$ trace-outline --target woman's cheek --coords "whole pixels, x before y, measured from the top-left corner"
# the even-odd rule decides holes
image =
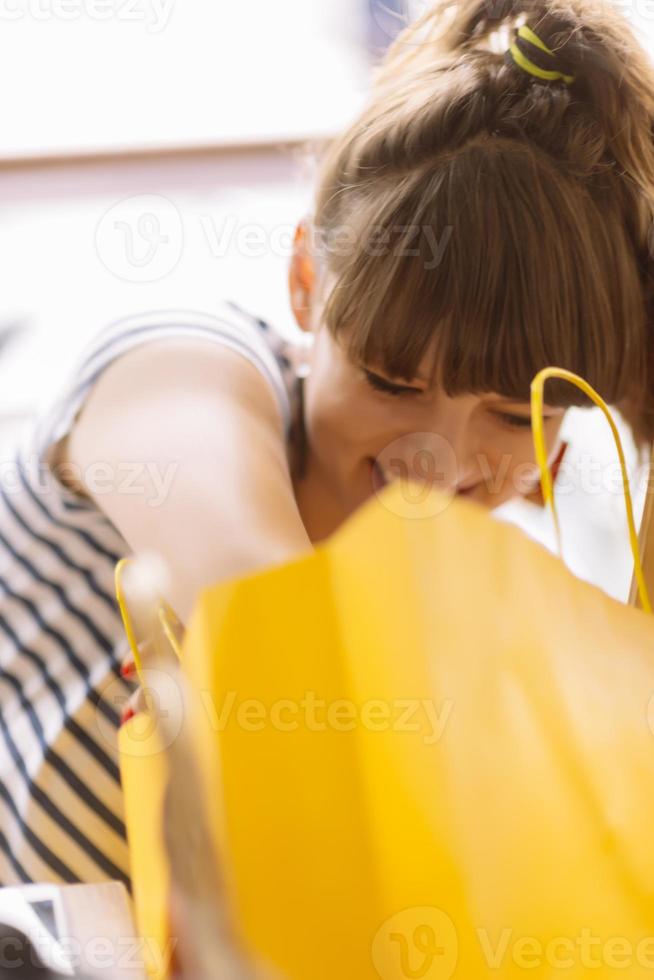
[[[533,492],[538,485],[540,479],[538,466],[533,461],[525,460],[516,464],[512,472],[512,484],[516,494],[523,496]]]
[[[540,485],[540,469],[536,461],[531,429],[527,429],[504,441],[501,451],[492,451],[481,458],[481,469],[486,473],[485,488],[490,506],[496,506],[517,495],[527,496],[537,491]],[[559,460],[561,447],[557,438],[561,426],[560,422],[546,428],[546,444],[550,468]]]
[[[533,447],[531,443],[531,434],[527,432],[528,438],[521,434],[501,440],[501,445],[486,446],[477,455],[477,459],[481,483],[477,499],[491,507],[495,507],[516,495],[522,495],[532,492],[539,479],[538,467],[534,460]]]

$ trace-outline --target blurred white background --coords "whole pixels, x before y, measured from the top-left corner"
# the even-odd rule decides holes
[[[1,0],[2,68],[14,97],[5,102],[0,148],[3,157],[165,147],[197,146],[295,138],[311,133],[332,133],[348,115],[353,95],[365,85],[365,62],[362,56],[366,32],[366,5],[355,0],[150,0]]]
[[[371,67],[397,31],[428,6],[425,0],[143,0],[0,0],[1,73],[4,81],[3,124],[0,128],[0,261],[3,272],[0,305],[0,448],[6,457],[16,433],[49,401],[67,367],[90,335],[118,316],[170,306],[209,310],[218,298],[229,297],[290,333],[294,328],[287,297],[286,279],[293,229],[312,202],[312,168],[305,141],[329,138],[354,118],[368,91]],[[560,499],[565,559],[574,571],[621,599],[627,596],[631,570],[622,495],[603,486],[567,489]],[[586,453],[606,469],[616,459],[607,424],[596,412],[575,412],[566,424],[571,466]],[[548,546],[553,546],[549,516],[533,506],[516,502],[497,515],[516,522]],[[654,3],[619,3],[650,50],[654,36]],[[625,432],[639,512],[644,481]],[[2,347],[2,326],[12,331]]]

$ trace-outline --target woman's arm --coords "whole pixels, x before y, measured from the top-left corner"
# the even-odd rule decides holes
[[[286,456],[281,414],[273,389],[265,377],[244,356],[224,345],[195,338],[169,338],[153,341],[126,352],[106,368],[90,392],[66,442],[63,462],[74,467],[84,492],[89,494],[121,533],[134,552],[157,551],[172,571],[172,585],[166,597],[183,622],[187,621],[199,590],[220,580],[282,562],[312,550],[296,504]]]

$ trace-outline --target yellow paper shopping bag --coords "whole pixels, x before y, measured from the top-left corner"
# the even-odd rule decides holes
[[[182,663],[192,694],[193,753],[202,774],[204,808],[239,937],[253,962],[288,980],[520,979],[650,977],[654,969],[654,678],[654,618],[620,603],[572,575],[554,555],[473,503],[396,482],[374,497],[313,554],[288,564],[206,589],[199,596],[184,639]],[[136,863],[143,922],[157,906],[156,886],[167,872],[163,848],[157,848],[155,866]],[[128,807],[129,839],[146,843],[147,831],[137,807]]]
[[[406,501],[403,485],[394,484],[368,504],[314,555],[283,567],[202,592],[187,633],[183,659],[196,696],[193,719],[217,841],[241,933],[251,952],[294,980],[426,977],[516,977],[589,976],[649,976],[654,968],[654,842],[650,824],[654,805],[654,620],[578,580],[554,557],[515,528],[496,522],[476,504],[431,493],[422,503]]]

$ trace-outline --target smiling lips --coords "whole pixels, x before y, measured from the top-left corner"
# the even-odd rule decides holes
[[[379,492],[392,481],[392,477],[387,474],[376,459],[369,457],[370,470],[370,474],[373,490],[375,492]],[[468,496],[476,489],[476,484],[471,486],[458,488],[455,495]]]

